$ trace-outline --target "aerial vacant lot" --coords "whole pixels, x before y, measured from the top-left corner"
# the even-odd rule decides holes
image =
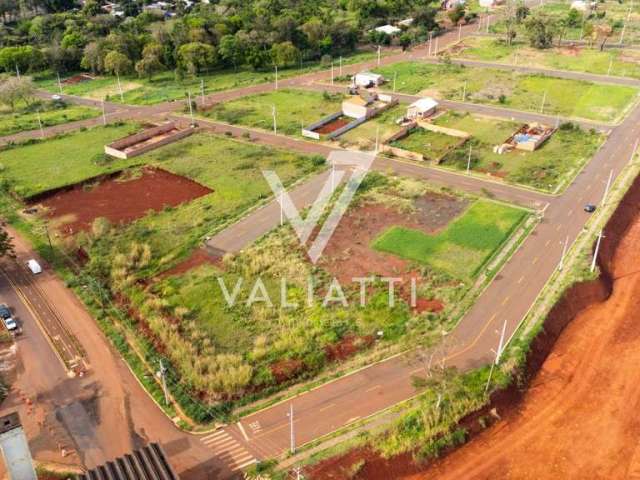
[[[65,94],[76,95],[99,100],[106,98],[113,102],[121,102],[120,91],[122,88],[124,104],[147,105],[166,101],[187,99],[188,91],[195,98],[200,97],[202,86],[206,94],[263,83],[275,82],[275,71],[259,71],[243,68],[238,70],[228,69],[192,77],[178,78],[173,71],[161,72],[148,79],[135,76],[122,76],[119,87],[115,76],[99,76],[92,80],[75,83],[64,83],[64,77],[62,87]],[[330,64],[314,63],[304,64],[303,68],[295,67],[279,70],[279,80],[317,70],[330,68]],[[36,79],[39,86],[53,93],[60,92],[56,75]],[[375,57],[375,52],[361,52],[343,57],[343,65],[365,61]]]
[[[515,41],[509,46],[504,39],[487,37],[468,37],[450,48],[451,55],[457,58],[485,61],[494,61],[508,64],[592,73],[606,75],[640,78],[640,51],[629,49],[609,49],[605,51],[601,51],[595,47],[591,48],[584,46],[566,46],[540,50],[529,47],[525,41]]]
[[[449,112],[435,120],[435,124],[468,132],[473,136],[465,145],[450,151],[443,158],[440,165],[465,171],[468,163],[469,148],[471,148],[471,165],[473,172],[487,173],[511,182],[525,185],[548,191],[553,191],[562,186],[575,175],[594,154],[605,139],[605,135],[592,131],[586,131],[572,124],[564,124],[539,148],[534,153],[517,150],[502,154],[494,153],[493,148],[508,139],[522,124],[489,117]],[[413,134],[406,138],[411,140]]]
[[[310,91],[282,89],[282,90],[248,96],[221,103],[204,113],[206,117],[222,122],[269,130],[273,130],[274,114],[275,107],[277,131],[288,135],[300,135],[302,127],[321,119],[330,114],[340,111],[343,96],[339,94],[326,94]]]
[[[469,279],[476,275],[489,258],[505,241],[525,216],[525,211],[485,200],[481,200],[476,202],[459,218],[435,235],[428,235],[418,230],[401,227],[394,227],[388,230],[374,242],[374,248],[425,264],[427,264],[456,278]]]
[[[538,112],[542,111],[546,114],[580,118],[605,122],[614,122],[620,120],[637,98],[638,89],[624,86],[597,84],[589,82],[557,78],[540,75],[532,75],[487,68],[467,67],[450,64],[430,64],[414,62],[407,62],[382,67],[374,70],[388,78],[393,78],[397,74],[396,84],[398,91],[411,94],[417,94],[461,101],[466,87],[466,102],[496,105],[519,110]]]
[[[0,106],[0,136],[4,136],[23,131],[35,130],[42,126],[43,128],[69,122],[91,118],[100,114],[99,110],[90,107],[53,102],[35,101],[27,105],[23,102],[19,102],[12,111],[8,106]]]

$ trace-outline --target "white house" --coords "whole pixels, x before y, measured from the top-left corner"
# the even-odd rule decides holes
[[[367,116],[372,109],[372,102],[369,101],[359,96],[355,96],[344,100],[342,103],[342,111],[343,115],[352,118],[356,119],[361,118]]]
[[[377,86],[381,85],[385,80],[382,75],[370,72],[361,72],[356,74],[353,78],[353,82],[355,86],[369,88],[367,87]]]
[[[576,10],[582,12],[586,12],[588,9],[588,5],[586,1],[582,0],[574,0],[571,4],[571,9]]]
[[[500,0],[479,0],[479,5],[484,8],[491,8],[501,4],[503,2]]]
[[[398,25],[402,27],[408,27],[412,25],[414,20],[413,18],[408,18],[398,22]]]
[[[390,36],[392,36],[396,35],[401,32],[401,29],[395,26],[393,26],[388,24],[376,28],[374,29],[375,31],[380,33],[384,33]]]
[[[438,102],[430,97],[425,97],[416,101],[410,105],[407,109],[407,118],[411,120],[421,119],[426,118],[432,115],[436,110],[438,106]]]

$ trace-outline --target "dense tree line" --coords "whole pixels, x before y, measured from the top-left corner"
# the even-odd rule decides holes
[[[345,54],[354,50],[359,43],[388,44],[392,39],[384,34],[372,32],[373,27],[411,17],[415,20],[400,37],[403,46],[425,38],[430,30],[437,28],[435,21],[436,10],[432,0],[222,0],[208,4],[196,3],[189,8],[180,0],[175,9],[175,15],[170,17],[155,11],[145,11],[142,4],[132,0],[121,0],[119,6],[125,14],[121,17],[110,15],[104,11],[101,0],[87,0],[81,8],[74,6],[71,0],[31,0],[30,11],[45,12],[28,18],[21,15],[20,10],[25,5],[17,0],[0,0],[0,14],[5,20],[0,26],[0,69],[8,72],[48,70],[62,72],[82,69],[96,73],[129,74],[136,72],[141,76],[151,76],[161,70],[175,70],[178,75],[194,74],[216,68],[248,66],[258,69],[292,65],[300,62]]]

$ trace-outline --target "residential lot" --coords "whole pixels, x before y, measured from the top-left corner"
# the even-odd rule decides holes
[[[122,76],[119,85],[116,76],[96,76],[93,80],[62,82],[63,93],[101,100],[107,98],[109,101],[135,105],[149,105],[172,100],[186,100],[189,92],[195,99],[201,95],[203,87],[206,94],[275,81],[275,71],[258,71],[245,68],[235,70],[231,69],[180,78],[172,71],[158,73],[150,78],[140,78],[136,76]],[[302,68],[296,67],[281,69],[278,73],[278,78],[283,79],[330,67],[330,63],[313,62],[304,64]],[[45,74],[36,79],[39,86],[53,93],[59,93],[58,76]],[[374,52],[360,52],[344,57],[342,61],[343,65],[365,61],[375,57]],[[334,64],[338,67],[339,59],[333,59]],[[122,89],[122,100],[119,94]]]
[[[539,112],[568,118],[572,117],[605,122],[617,122],[637,99],[638,89],[624,86],[598,84],[582,81],[527,74],[487,68],[469,67],[444,63],[432,64],[413,62],[406,62],[383,67],[374,70],[389,79],[396,77],[397,90],[404,93],[415,94],[460,101],[464,98],[468,102],[501,106],[518,110]]]
[[[503,38],[483,37],[469,37],[449,48],[451,57],[483,61],[493,61],[513,65],[517,65],[583,72],[596,74],[640,78],[640,52],[632,49],[609,49],[601,52],[598,48],[578,45],[571,46],[555,47],[548,49],[533,49],[523,40],[515,41],[509,46]]]
[[[12,109],[7,106],[0,107],[0,136],[4,136],[23,131],[36,130],[42,126],[43,128],[73,121],[82,120],[94,117],[100,114],[99,110],[93,108],[82,106],[66,104],[62,102],[53,102],[36,100],[29,103],[19,102]]]
[[[273,130],[275,108],[275,119],[278,133],[296,136],[300,136],[302,127],[314,122],[330,114],[340,111],[343,96],[339,94],[324,94],[312,91],[284,89],[266,93],[247,96],[218,104],[211,109],[203,113],[204,116],[222,122],[267,130]]]
[[[504,142],[520,128],[523,124],[489,117],[450,111],[434,120],[435,125],[446,127],[470,133],[470,139],[461,144],[460,139],[440,133],[428,131],[419,128],[406,137],[392,144],[401,148],[423,154],[427,160],[441,159],[439,165],[465,171],[470,167],[473,172],[485,173],[504,180],[548,191],[554,191],[570,180],[595,153],[604,140],[605,135],[592,131],[586,131],[572,124],[561,124],[556,132],[540,147],[533,152],[514,150],[500,154],[493,149]]]

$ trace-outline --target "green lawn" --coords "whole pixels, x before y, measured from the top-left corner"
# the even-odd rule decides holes
[[[437,132],[428,131],[417,126],[409,135],[399,140],[392,143],[391,146],[422,154],[425,160],[436,161],[443,157],[449,151],[457,145],[462,142],[463,139],[447,135]]]
[[[502,63],[590,73],[617,76],[640,78],[640,52],[633,50],[612,49],[601,52],[598,48],[575,47],[571,48],[566,47],[543,50],[531,48],[524,40],[516,41],[510,46],[502,39],[487,37],[468,37],[454,47],[455,53],[452,57],[484,61],[497,61]]]
[[[104,145],[137,130],[138,126],[131,124],[95,127],[86,131],[80,131],[60,137],[36,142],[32,144],[7,148],[0,151],[0,174],[5,185],[19,196],[25,198],[56,188],[76,183],[101,174],[120,170],[129,166],[141,163],[140,157],[127,160],[105,160]]]
[[[375,240],[373,245],[376,249],[422,263],[460,279],[474,278],[485,263],[502,245],[526,215],[526,211],[486,200],[476,200],[462,216],[452,222],[442,231],[434,235],[428,235],[420,231],[401,227],[392,227]]]
[[[278,133],[290,135],[300,135],[302,126],[306,126],[330,114],[340,111],[343,96],[339,94],[331,95],[324,95],[320,92],[282,89],[277,91],[243,97],[219,104],[202,115],[206,117],[222,122],[267,130],[273,130],[273,108],[275,107]]]
[[[41,124],[43,128],[69,122],[91,118],[100,114],[99,110],[85,106],[73,105],[57,104],[53,102],[42,102],[38,101],[29,105],[23,103],[19,104],[12,110],[7,107],[0,107],[0,136],[10,135],[19,132],[39,129]],[[40,122],[38,121],[38,115],[40,118]]]
[[[256,71],[244,68],[236,71],[229,69],[201,75],[196,78],[189,77],[178,79],[173,71],[164,72],[156,75],[150,79],[133,76],[120,77],[124,103],[138,105],[146,105],[158,103],[165,101],[186,99],[188,90],[194,97],[200,95],[203,81],[206,94],[263,83],[275,81],[275,73],[271,71]],[[70,85],[63,85],[63,93],[101,100],[108,96],[109,101],[117,102],[121,101],[117,80],[113,76],[98,77],[94,80]],[[296,67],[279,70],[279,79],[283,79],[331,67],[318,62],[306,64],[302,68]],[[59,92],[57,76],[46,75],[36,80],[39,86],[55,93]],[[343,65],[367,61],[375,57],[375,53],[369,52],[360,52],[343,57]],[[337,67],[338,60],[336,58],[335,63]]]
[[[346,147],[356,147],[363,150],[373,150],[375,147],[376,139],[377,135],[380,143],[393,134],[401,128],[396,124],[396,120],[403,117],[406,112],[406,106],[398,105],[369,120],[361,125],[345,133],[338,138],[341,146]]]
[[[488,117],[453,112],[449,112],[434,121],[438,125],[470,132],[472,137],[466,145],[452,151],[444,157],[441,164],[461,170],[466,170],[468,161],[469,143],[472,149],[472,169],[476,172],[488,173],[511,182],[525,185],[547,191],[553,191],[564,182],[570,179],[595,153],[604,140],[604,135],[593,131],[585,131],[576,127],[563,126],[546,142],[538,150],[531,152],[515,150],[501,155],[494,152],[493,147],[500,144],[509,138],[521,124]]]
[[[390,79],[397,73],[397,90],[405,93],[426,95],[453,100],[462,100],[464,88],[466,84],[466,102],[495,105],[519,110],[538,112],[542,110],[546,114],[580,118],[598,121],[613,122],[619,120],[636,99],[639,89],[625,86],[597,84],[588,82],[537,75],[531,75],[494,69],[469,67],[449,64],[431,64],[412,62],[406,62],[374,69]]]

